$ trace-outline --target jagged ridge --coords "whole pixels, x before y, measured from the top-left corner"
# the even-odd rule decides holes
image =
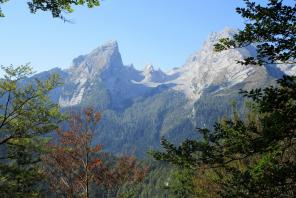
[[[276,78],[280,77],[285,72],[294,72],[294,68],[282,65],[280,69],[276,66],[257,67],[253,66],[241,66],[234,61],[255,54],[255,46],[236,50],[231,50],[220,53],[213,52],[213,45],[222,37],[232,36],[235,31],[231,29],[226,29],[220,33],[213,33],[204,44],[200,50],[192,55],[182,67],[174,69],[168,72],[164,72],[159,69],[155,70],[152,65],[148,65],[141,71],[136,69],[131,65],[125,66],[122,61],[117,41],[109,42],[87,54],[79,56],[73,60],[72,66],[68,69],[64,70],[57,69],[39,74],[35,77],[44,78],[54,71],[60,73],[64,81],[64,86],[52,92],[52,98],[64,108],[92,105],[104,114],[98,129],[99,133],[96,138],[98,143],[104,143],[107,150],[115,152],[129,152],[135,145],[139,145],[136,150],[136,155],[143,155],[149,147],[159,147],[160,138],[164,135],[176,142],[182,141],[182,139],[196,135],[195,128],[199,126],[210,126],[229,110],[227,103],[233,99],[238,100],[242,105],[242,100],[237,93],[239,88],[248,89],[269,84]]]

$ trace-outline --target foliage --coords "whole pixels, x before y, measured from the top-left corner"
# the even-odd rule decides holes
[[[133,190],[131,198],[132,197],[136,197],[143,198],[148,197],[155,198],[159,198],[168,197],[168,190],[166,187],[166,183],[169,179],[172,172],[172,167],[171,167],[166,164],[155,161],[146,162],[147,162],[149,167],[149,171],[143,181],[135,186],[132,190]],[[126,190],[124,186],[121,190],[121,191],[126,192]]]
[[[285,76],[277,81],[278,87],[271,86],[264,89],[257,89],[249,91],[240,91],[243,95],[253,101],[250,110],[245,119],[241,119],[238,113],[234,112],[232,119],[226,119],[216,124],[213,131],[203,127],[199,129],[203,138],[199,140],[186,140],[180,146],[176,146],[165,139],[161,140],[165,152],[150,152],[155,159],[166,161],[181,167],[198,171],[198,177],[206,178],[210,182],[205,185],[199,184],[199,188],[209,189],[210,185],[214,190],[214,196],[225,197],[296,197],[296,177],[295,173],[296,165],[296,96],[296,77],[290,76]],[[241,64],[257,64],[261,65],[266,63],[295,64],[295,6],[284,5],[284,1],[272,0],[264,7],[248,0],[244,0],[247,8],[237,8],[237,12],[248,20],[244,29],[232,38],[223,38],[215,47],[216,51],[248,46],[255,43],[257,47],[257,57],[247,57]],[[206,167],[207,171],[201,171]]]
[[[194,182],[192,177],[195,173],[195,172],[189,169],[178,169],[174,171],[173,171],[168,181],[165,183],[166,187],[169,191],[169,197],[176,198],[190,198],[194,194],[195,188]]]
[[[43,151],[43,146],[46,141],[42,136],[56,129],[57,125],[63,118],[59,111],[59,107],[55,104],[51,102],[47,95],[51,91],[60,84],[58,75],[53,75],[44,82],[36,79],[31,83],[24,83],[22,80],[32,74],[32,68],[28,65],[16,67],[2,67],[5,73],[3,78],[0,81],[0,93],[1,97],[0,110],[0,149],[1,153],[0,160],[0,194],[4,197],[11,196],[20,197],[25,195],[30,196],[38,196],[40,190],[38,183],[41,177],[38,165],[40,155]]]
[[[200,174],[195,170],[179,168],[174,166],[171,166],[166,163],[155,161],[154,160],[149,162],[145,162],[150,164],[149,165],[150,170],[142,182],[130,189],[126,190],[124,185],[120,191],[125,193],[124,194],[130,195],[125,197],[148,198],[146,197],[153,198],[178,197],[214,197],[215,193],[218,189],[218,186],[211,181],[215,181],[214,173],[208,169],[202,167],[200,171],[204,171],[204,174]]]
[[[132,197],[136,194],[135,190],[136,186],[142,182],[148,173],[149,169],[147,165],[142,165],[137,161],[135,157],[129,156],[123,156],[118,158],[117,157],[115,165],[111,168],[110,167],[108,173],[111,182],[109,182],[109,186],[106,186],[106,182],[102,182],[110,192],[109,194],[112,194],[117,197]],[[109,180],[104,179],[107,181]]]
[[[130,185],[142,181],[148,170],[146,167],[142,167],[134,157],[128,156],[117,157],[114,161],[104,161],[104,155],[101,151],[103,146],[99,145],[93,145],[93,139],[96,134],[95,131],[97,124],[101,117],[100,113],[95,111],[91,108],[85,109],[83,114],[79,113],[71,113],[68,130],[64,131],[60,130],[57,131],[57,139],[48,145],[49,152],[42,157],[43,161],[44,174],[45,174],[53,192],[56,196],[69,197],[92,197],[92,194],[100,194],[98,196],[102,196],[102,194],[115,195],[122,185],[126,184]],[[96,189],[100,189],[98,193]]]
[[[165,140],[162,143],[165,149],[165,153],[157,152],[153,152],[153,156],[157,159],[171,162],[184,168],[198,169],[205,165],[217,172],[218,182],[221,186],[220,194],[226,197],[239,196],[246,197],[250,196],[255,197],[267,196],[274,197],[291,197],[295,196],[296,176],[293,171],[296,167],[296,161],[295,154],[296,148],[295,144],[296,132],[296,77],[285,77],[278,81],[280,87],[269,87],[263,90],[244,92],[247,97],[251,97],[256,102],[252,112],[249,115],[247,120],[243,121],[236,115],[230,120],[225,120],[215,125],[215,129],[212,133],[207,129],[199,129],[203,135],[203,139],[199,141],[193,140],[187,140],[177,147]]]
[[[81,115],[72,113],[70,119],[69,130],[63,132],[61,129],[57,130],[58,142],[49,144],[49,148],[50,152],[42,157],[43,160],[44,172],[48,178],[51,187],[58,195],[66,197],[75,197],[75,195],[83,197],[89,197],[89,189],[90,183],[94,181],[95,177],[94,171],[101,165],[101,160],[97,157],[90,157],[101,151],[101,146],[99,145],[92,146],[92,139],[94,135],[94,129],[100,118],[100,114],[89,108],[84,111],[83,118]]]
[[[154,96],[143,98],[136,101],[122,112],[118,112],[117,110],[110,110],[109,106],[107,110],[102,110],[103,117],[97,128],[98,133],[95,138],[95,142],[103,142],[105,151],[120,154],[130,154],[143,158],[147,156],[147,149],[152,147],[157,149],[160,145],[160,135],[168,135],[170,139],[177,142],[187,137],[190,131],[190,135],[196,135],[194,128],[190,120],[187,116],[192,109],[184,107],[187,101],[185,97],[182,93],[163,92]],[[105,103],[105,96],[100,94],[97,99],[90,104],[96,104],[96,108],[101,109],[100,106]]]
[[[64,19],[65,19],[62,14],[63,12],[70,13],[74,11],[73,6],[76,6],[87,5],[87,7],[92,8],[100,5],[100,1],[98,0],[31,0],[27,2],[27,3],[31,12],[31,13],[35,13],[40,10],[43,11],[50,11],[53,17],[58,17]],[[7,2],[10,0],[0,0],[0,4],[2,4]],[[1,6],[0,9],[0,17],[4,17],[3,11],[2,13],[1,11]]]
[[[279,64],[286,63],[295,64],[296,54],[296,36],[295,38],[296,28],[295,24],[296,20],[296,6],[295,1],[291,5],[284,3],[287,1],[279,0],[268,0],[267,6],[263,6],[250,0],[243,0],[246,4],[246,8],[237,8],[236,10],[246,21],[244,29],[235,34],[233,38],[224,38],[220,40],[220,42],[215,45],[215,50],[220,51],[233,48],[241,48],[252,44],[256,44],[257,50],[257,57],[248,57],[243,61],[238,62],[248,65],[249,64]]]

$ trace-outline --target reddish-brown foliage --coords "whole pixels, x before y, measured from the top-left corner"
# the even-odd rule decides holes
[[[133,184],[141,182],[147,174],[149,170],[147,166],[140,165],[136,158],[131,156],[124,156],[117,158],[115,164],[110,167],[105,166],[104,164],[96,171],[100,171],[96,174],[96,181],[98,185],[103,185],[107,190],[116,191],[124,184],[126,183]]]
[[[92,146],[92,140],[94,136],[96,125],[100,119],[101,115],[93,110],[94,109],[89,108],[83,111],[85,112],[83,114],[79,113],[72,113],[69,122],[69,128],[67,131],[57,130],[57,140],[48,144],[50,151],[48,154],[43,156],[44,167],[46,176],[49,178],[49,182],[53,190],[67,197],[79,196],[84,197],[89,197],[89,184],[95,180],[95,169],[98,169],[102,163],[97,154],[101,151],[102,147],[99,145]]]
[[[90,184],[95,184],[108,190],[116,190],[123,184],[127,182],[134,183],[140,182],[145,176],[148,170],[146,167],[140,166],[134,157],[121,157],[116,159],[115,163],[109,164],[104,164],[99,154],[102,149],[102,145],[93,145],[92,141],[95,134],[95,128],[101,117],[100,113],[96,112],[91,108],[87,108],[81,113],[72,113],[69,120],[68,130],[64,131],[60,129],[57,132],[57,139],[48,145],[49,150],[48,154],[44,155],[42,159],[43,161],[44,172],[47,177],[53,191],[58,194],[65,197],[89,197],[89,188]]]

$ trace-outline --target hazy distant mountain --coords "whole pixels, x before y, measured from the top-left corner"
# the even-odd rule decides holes
[[[80,56],[74,59],[72,65],[69,69],[63,70],[56,68],[50,71],[40,73],[35,76],[42,79],[54,72],[59,73],[63,79],[64,85],[52,93],[52,98],[64,108],[73,108],[91,105],[95,107],[103,113],[103,118],[99,126],[96,140],[104,145],[107,150],[115,152],[134,152],[138,155],[143,155],[148,148],[158,147],[161,136],[165,135],[173,141],[178,142],[185,138],[196,136],[195,126],[210,126],[223,115],[230,113],[230,100],[238,100],[238,106],[242,106],[242,99],[237,93],[239,88],[248,89],[274,83],[274,79],[279,77],[285,73],[296,74],[296,69],[288,65],[279,67],[275,66],[244,66],[237,64],[236,60],[255,54],[255,47],[251,46],[247,48],[226,51],[219,53],[213,52],[213,45],[222,37],[230,37],[236,32],[231,29],[226,29],[222,32],[211,34],[200,50],[192,55],[183,66],[164,73],[161,69],[155,70],[152,65],[147,65],[142,72],[131,66],[125,66],[122,61],[117,42],[113,41],[105,44],[88,54]]]

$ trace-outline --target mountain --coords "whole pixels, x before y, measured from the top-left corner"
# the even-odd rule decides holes
[[[211,127],[220,117],[231,114],[230,101],[236,100],[238,108],[243,109],[243,99],[238,93],[238,89],[248,89],[265,86],[274,83],[274,79],[278,78],[285,73],[295,73],[295,68],[291,66],[241,66],[235,61],[256,54],[256,46],[250,46],[246,48],[229,50],[219,53],[213,52],[213,45],[222,37],[232,37],[236,30],[228,28],[221,32],[211,34],[200,50],[190,56],[183,66],[167,72],[157,69],[152,65],[148,65],[141,71],[136,69],[131,65],[124,65],[120,53],[117,41],[111,41],[94,50],[88,54],[79,56],[73,60],[72,65],[67,69],[63,70],[56,68],[52,70],[38,74],[34,77],[43,79],[54,72],[59,73],[63,79],[64,85],[50,94],[54,101],[59,103],[65,109],[79,108],[85,106],[93,106],[98,110],[102,112],[103,118],[97,130],[96,141],[104,145],[106,150],[116,153],[131,152],[142,157],[149,148],[159,148],[161,136],[165,136],[177,144],[185,138],[199,137],[194,128],[199,127]]]

